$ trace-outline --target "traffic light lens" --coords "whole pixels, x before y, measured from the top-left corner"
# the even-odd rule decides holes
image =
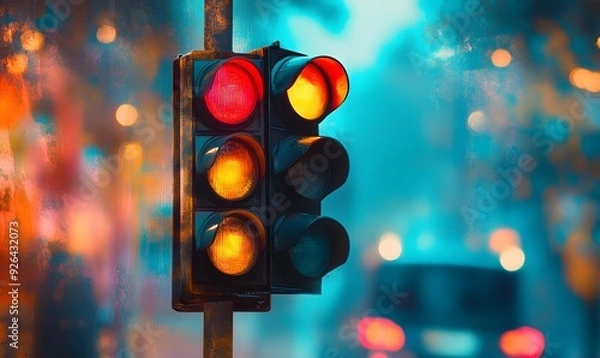
[[[214,79],[209,90],[204,97],[206,105],[211,114],[220,122],[227,125],[237,125],[242,123],[250,117],[256,106],[259,97],[256,84],[251,74],[243,67],[235,63],[226,63],[219,68],[215,74]]]
[[[248,221],[235,216],[227,216],[221,223],[218,228],[213,242],[207,250],[209,259],[215,267],[221,272],[227,275],[237,276],[242,275],[251,270],[256,261],[258,253],[258,238],[253,225]]]
[[[299,273],[307,277],[312,278],[319,277],[324,274],[329,264],[332,249],[330,240],[326,231],[320,226],[315,225],[310,227],[300,239],[297,245],[291,248],[289,252],[292,263]]]
[[[257,156],[249,146],[237,140],[229,140],[222,145],[215,159],[213,164],[207,172],[208,181],[212,189],[219,197],[229,200],[240,200],[250,195],[258,183],[259,175],[259,166]]]
[[[317,120],[324,114],[327,109],[329,102],[329,91],[327,81],[325,77],[318,67],[309,63],[300,73],[294,84],[286,91],[291,105],[294,110],[298,115],[307,120]]]
[[[305,180],[298,180],[303,173],[303,170],[310,170],[305,160],[301,160],[288,170],[286,181],[291,184],[296,193],[305,198],[313,200],[322,200],[329,190],[331,177],[331,167],[326,167],[321,173],[310,173],[309,182],[308,184]],[[325,164],[317,164],[323,166],[328,164],[325,160],[320,160]],[[317,162],[316,160],[312,162]]]

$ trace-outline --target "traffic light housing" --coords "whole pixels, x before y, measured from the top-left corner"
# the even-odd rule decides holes
[[[322,277],[346,261],[349,253],[349,239],[345,228],[335,220],[321,216],[321,201],[345,182],[349,173],[349,159],[346,151],[337,139],[320,136],[318,126],[325,118],[345,101],[349,88],[348,76],[343,66],[334,58],[327,56],[311,57],[273,45],[254,51],[264,60],[265,82],[267,87],[268,135],[269,140],[271,200],[273,206],[270,230],[271,252],[271,292],[275,294],[311,293],[316,294],[321,292]]]
[[[174,60],[174,196],[172,304],[177,311],[202,311],[205,302],[232,300],[234,311],[266,311],[270,309],[270,295],[282,293],[321,293],[321,278],[346,261],[349,253],[348,234],[342,225],[333,219],[321,216],[321,201],[345,182],[349,171],[349,159],[346,150],[337,139],[319,136],[318,124],[345,101],[348,91],[348,77],[344,68],[337,60],[327,56],[309,57],[274,45],[245,54],[209,51],[193,51]]]
[[[174,60],[174,166],[173,285],[172,306],[179,311],[202,311],[205,302],[231,300],[235,311],[268,311],[270,307],[270,286],[268,246],[268,231],[255,208],[264,205],[268,187],[267,183],[264,123],[264,85],[261,69],[261,58],[251,55],[209,51],[194,51]]]

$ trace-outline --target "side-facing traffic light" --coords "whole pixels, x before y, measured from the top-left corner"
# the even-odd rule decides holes
[[[194,51],[174,61],[174,118],[175,126],[174,141],[174,240],[173,263],[173,308],[182,311],[202,311],[204,302],[232,300],[235,311],[264,311],[270,309],[269,245],[267,227],[254,209],[264,204],[267,190],[264,121],[264,83],[261,70],[262,62],[258,56],[202,51]]]
[[[349,173],[349,159],[346,151],[339,141],[319,135],[318,124],[345,101],[349,90],[348,76],[344,68],[336,59],[326,56],[310,57],[275,46],[271,46],[256,51],[265,60],[265,83],[268,95],[266,107],[268,112],[269,164],[271,202],[275,206],[271,212],[277,214],[270,227],[271,247],[271,293],[321,293],[321,278],[346,261],[349,253],[349,237],[343,226],[333,219],[321,216],[321,201],[345,182]]]

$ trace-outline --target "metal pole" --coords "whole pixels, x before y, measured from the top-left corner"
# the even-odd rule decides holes
[[[204,5],[205,22],[204,33],[204,49],[211,51],[232,51],[232,15],[233,11],[232,6],[233,0],[205,0]]]
[[[233,358],[233,301],[220,301],[218,302],[209,302],[204,304],[204,358]]]

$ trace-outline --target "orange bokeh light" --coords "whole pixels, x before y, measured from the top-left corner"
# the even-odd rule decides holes
[[[489,245],[489,249],[497,254],[501,254],[503,251],[512,246],[520,246],[520,236],[515,230],[508,228],[499,228],[493,232],[490,236]]]
[[[96,36],[99,42],[107,44],[112,42],[115,40],[117,33],[115,27],[109,24],[105,24],[101,26],[100,26],[97,31]]]
[[[137,109],[133,105],[127,104],[123,104],[118,107],[115,115],[117,122],[123,126],[130,126],[136,123],[138,117],[138,113]]]
[[[586,78],[591,75],[591,72],[586,69],[578,67],[572,70],[569,76],[570,82],[575,86],[582,89],[585,88]]]
[[[21,45],[24,50],[32,52],[40,50],[44,44],[44,36],[40,32],[33,30],[25,30],[22,34],[20,38],[21,42]]]
[[[496,67],[500,67],[500,68],[508,66],[510,64],[512,60],[512,56],[509,51],[508,51],[504,49],[496,49],[492,54],[491,58],[492,62]]]
[[[406,340],[405,333],[401,327],[389,319],[374,317],[364,317],[359,323],[357,328],[359,341],[364,348],[371,350],[375,350],[392,352],[396,352],[403,348]]]
[[[5,65],[8,72],[12,74],[22,74],[27,70],[28,66],[28,56],[22,53],[18,53],[8,56],[6,59]]]
[[[499,342],[502,352],[510,358],[538,358],[542,356],[545,346],[545,339],[543,334],[534,328],[528,327],[522,327],[515,330],[505,332],[501,337]]]

